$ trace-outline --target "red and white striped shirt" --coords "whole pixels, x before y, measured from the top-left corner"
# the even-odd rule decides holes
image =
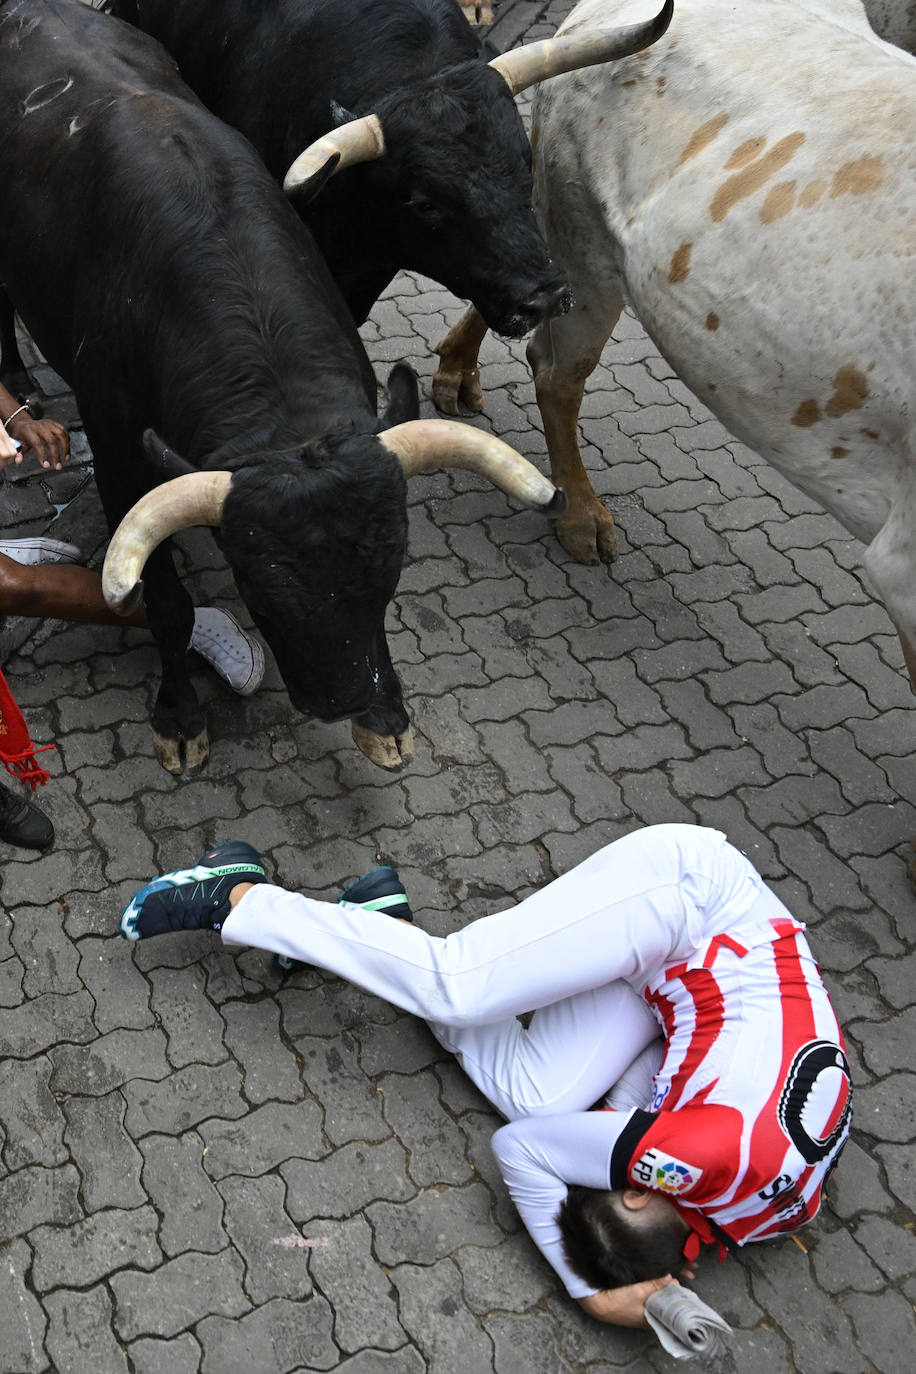
[[[704,1241],[719,1239],[740,1245],[797,1229],[818,1213],[822,1184],[847,1139],[851,1115],[851,1085],[841,1031],[800,925],[788,918],[713,937],[686,962],[667,967],[643,992],[665,1031],[666,1053],[656,1078],[652,1110],[634,1112],[615,1144],[611,1160],[611,1187],[635,1186],[659,1190],[669,1198]]]

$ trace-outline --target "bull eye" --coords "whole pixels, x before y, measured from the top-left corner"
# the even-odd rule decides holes
[[[413,192],[407,201],[407,207],[424,225],[428,229],[435,229],[441,226],[443,218],[441,210],[426,196],[419,192]]]

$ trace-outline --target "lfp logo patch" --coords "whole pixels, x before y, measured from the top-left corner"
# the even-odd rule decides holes
[[[697,1183],[702,1175],[702,1170],[674,1157],[661,1155],[656,1150],[649,1150],[642,1155],[632,1170],[633,1175],[645,1187],[652,1188],[670,1195],[678,1195],[687,1191]]]

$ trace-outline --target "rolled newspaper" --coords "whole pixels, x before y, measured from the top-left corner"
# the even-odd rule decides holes
[[[725,1353],[727,1338],[733,1331],[725,1320],[690,1290],[677,1284],[670,1284],[654,1292],[645,1304],[645,1316],[650,1326],[667,1352],[676,1358],[687,1358],[699,1355],[709,1359]]]

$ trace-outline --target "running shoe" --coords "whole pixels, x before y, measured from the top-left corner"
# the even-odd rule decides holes
[[[395,918],[413,922],[413,916],[405,890],[396,870],[388,865],[373,870],[346,888],[338,899],[339,904],[346,906],[359,906],[369,910],[380,911]]]
[[[361,907],[365,909],[382,911],[389,915],[412,923],[413,915],[403,886],[395,869],[387,866],[375,869],[349,886],[338,899],[339,904],[349,907]],[[304,962],[285,955],[275,954],[273,964],[282,973],[292,973],[309,966]]]
[[[219,845],[204,855],[194,867],[163,875],[139,890],[122,913],[120,927],[122,935],[131,940],[138,940],[173,931],[207,929],[219,931],[230,910],[229,893],[241,882],[260,883],[268,881],[261,857],[251,845],[242,841],[231,841]]]

